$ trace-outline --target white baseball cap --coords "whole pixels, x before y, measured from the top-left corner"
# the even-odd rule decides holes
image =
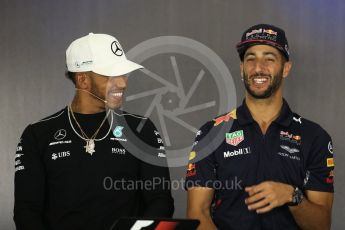
[[[128,60],[125,55],[124,51],[122,47],[116,38],[106,34],[97,34],[89,33],[88,35],[75,40],[69,46],[66,51],[66,62],[68,71],[73,72],[84,72],[91,71],[101,75],[108,76],[119,76],[127,74],[135,70],[144,68],[144,67],[133,62]]]

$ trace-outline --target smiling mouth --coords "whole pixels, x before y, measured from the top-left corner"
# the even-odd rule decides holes
[[[269,76],[255,76],[251,78],[253,83],[255,84],[253,85],[259,86],[263,85],[269,82],[270,78]]]
[[[108,95],[108,99],[117,100],[122,100],[123,94],[123,92],[109,92]]]
[[[110,93],[110,96],[117,97],[122,97],[123,93],[124,92],[117,92],[115,93]]]
[[[259,84],[263,84],[267,82],[268,80],[268,78],[264,77],[265,78],[259,77],[254,77],[253,81],[255,82],[253,83]]]

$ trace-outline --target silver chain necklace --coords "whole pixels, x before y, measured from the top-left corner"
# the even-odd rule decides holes
[[[72,108],[70,104],[68,107],[68,115],[70,124],[74,132],[81,138],[86,141],[86,145],[84,147],[87,154],[88,152],[91,156],[95,151],[95,141],[99,141],[104,139],[109,133],[111,129],[113,122],[113,116],[111,116],[111,124],[108,131],[106,135],[100,139],[96,139],[96,137],[101,128],[106,120],[110,112],[110,110],[109,109],[105,117],[100,125],[93,135],[89,138],[81,127],[79,123],[75,117]],[[82,136],[76,131],[71,121],[70,114],[71,114],[73,119],[77,125],[82,134]]]

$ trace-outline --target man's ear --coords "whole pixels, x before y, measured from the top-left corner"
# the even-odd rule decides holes
[[[89,77],[86,72],[77,72],[75,75],[76,88],[83,89],[89,89],[90,81]]]
[[[283,72],[283,78],[286,78],[288,75],[292,67],[292,63],[293,62],[289,61],[284,63]]]
[[[240,70],[241,78],[242,80],[244,76],[243,75],[243,63],[241,60],[240,65]]]

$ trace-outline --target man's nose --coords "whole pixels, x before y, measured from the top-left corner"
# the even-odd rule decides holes
[[[264,72],[264,71],[266,67],[266,62],[265,64],[264,60],[260,60],[260,59],[256,61],[255,64],[254,69],[256,73],[260,73]]]

